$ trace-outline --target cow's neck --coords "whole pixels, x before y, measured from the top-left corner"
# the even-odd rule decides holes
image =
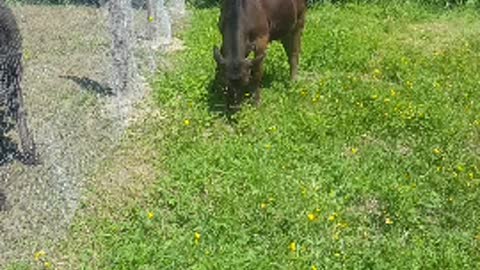
[[[227,60],[234,61],[244,59],[246,55],[246,42],[245,23],[243,23],[245,16],[245,0],[224,0],[224,13],[225,11],[224,20],[224,31],[223,35],[224,49],[224,56]]]

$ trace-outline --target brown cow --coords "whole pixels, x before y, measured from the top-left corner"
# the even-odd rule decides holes
[[[260,84],[263,73],[263,63],[268,45],[271,41],[278,40],[282,43],[289,60],[291,79],[296,80],[301,44],[301,38],[305,22],[306,6],[306,0],[224,0],[222,5],[219,26],[223,40],[221,50],[214,46],[214,57],[217,63],[218,70],[227,84],[227,102],[229,106],[238,105],[245,95],[242,89],[247,88],[252,92],[257,106],[260,104]],[[253,59],[248,57],[253,52]]]

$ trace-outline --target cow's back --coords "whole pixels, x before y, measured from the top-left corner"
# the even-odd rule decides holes
[[[261,5],[264,12],[267,18],[269,25],[269,32],[270,40],[275,40],[280,39],[292,31],[292,29],[296,27],[298,20],[305,11],[306,7],[306,0],[260,0]]]

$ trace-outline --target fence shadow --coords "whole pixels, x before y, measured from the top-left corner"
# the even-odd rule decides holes
[[[0,212],[5,211],[8,209],[7,201],[7,197],[4,191],[0,189]]]
[[[0,166],[6,165],[12,162],[16,159],[22,160],[17,144],[10,139],[10,138],[0,135]]]

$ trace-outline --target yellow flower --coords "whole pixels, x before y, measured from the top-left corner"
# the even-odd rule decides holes
[[[328,217],[328,219],[331,223],[332,222],[336,219],[337,213],[334,212],[333,214]]]
[[[378,69],[375,69],[374,72],[375,75],[380,75],[381,73],[382,72]]]
[[[393,220],[389,218],[387,218],[386,217],[385,222],[387,225],[392,225],[393,224]]]
[[[52,264],[51,263],[47,261],[47,262],[44,263],[45,270],[46,269],[51,269],[52,268]]]
[[[184,121],[184,125],[187,126],[191,125],[190,124],[190,120],[189,119],[185,119]]]
[[[358,148],[352,147],[351,149],[351,153],[354,155],[358,153]]]
[[[406,86],[410,89],[414,88],[413,87],[413,83],[411,81],[407,81],[406,84]]]
[[[154,17],[153,16],[149,16],[148,19],[149,22],[153,22],[154,21]]]
[[[390,93],[392,97],[397,95],[396,94],[396,93],[395,89],[391,89],[390,92]]]
[[[334,256],[338,258],[339,256],[340,258],[340,253],[335,253]]]
[[[42,250],[39,251],[34,254],[34,257],[35,261],[38,261],[45,256],[46,256],[46,252]]]
[[[294,241],[290,243],[289,248],[291,252],[296,252],[297,248],[297,246],[295,242]]]
[[[318,268],[314,265],[312,265],[311,270],[318,270]]]
[[[260,208],[263,209],[267,208],[268,204],[266,203],[261,203]]]
[[[439,155],[443,152],[438,148],[434,148],[433,151],[433,152],[435,155]]]
[[[269,144],[266,144],[265,147],[268,151],[269,150],[273,147]]]
[[[474,179],[474,174],[475,173],[471,172],[468,174],[470,179]]]
[[[378,95],[376,94],[375,94],[370,97],[374,100],[377,100],[378,99]]]
[[[152,220],[154,217],[154,213],[153,212],[149,212],[148,215],[148,219]]]
[[[309,213],[307,216],[309,221],[313,221],[316,220],[316,215],[313,213]]]
[[[194,239],[196,245],[197,243],[197,246],[200,242],[201,238],[201,234],[199,232],[195,232],[194,235]]]

